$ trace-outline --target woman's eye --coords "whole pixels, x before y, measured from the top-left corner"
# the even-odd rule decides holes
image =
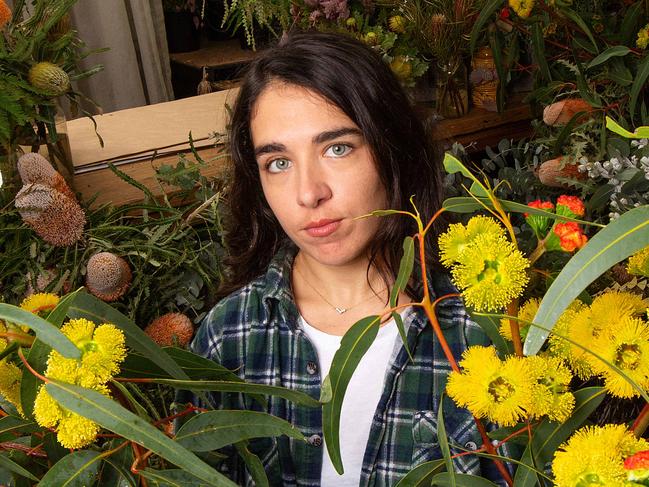
[[[291,166],[291,162],[287,159],[283,159],[275,159],[270,162],[267,166],[267,170],[272,173],[276,173],[281,172],[287,170]]]
[[[347,155],[351,151],[351,147],[346,144],[334,144],[329,147],[324,155],[336,157],[341,157]]]

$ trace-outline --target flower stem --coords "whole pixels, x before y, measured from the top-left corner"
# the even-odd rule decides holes
[[[637,438],[641,438],[644,433],[649,425],[649,403],[646,403],[645,405],[634,422],[632,426],[632,430]]]
[[[509,319],[509,322],[511,333],[515,354],[520,357],[524,356],[523,355],[523,348],[522,341],[520,333],[520,326],[518,321],[514,319]],[[507,307],[507,311],[508,315],[513,316],[517,316],[518,312],[518,299],[514,299],[509,303]]]

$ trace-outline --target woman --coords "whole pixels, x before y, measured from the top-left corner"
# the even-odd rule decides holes
[[[224,297],[205,319],[192,345],[194,351],[235,371],[246,381],[288,387],[320,398],[321,385],[343,334],[361,317],[384,313],[399,264],[403,238],[416,232],[413,220],[398,216],[356,219],[376,209],[409,209],[411,195],[426,222],[441,205],[441,176],[428,138],[391,71],[371,49],[353,39],[325,33],[302,33],[289,35],[279,46],[258,55],[246,74],[234,108],[230,132],[234,176],[230,197],[233,218],[227,238],[231,272],[223,289]],[[347,391],[341,415],[341,450],[345,473],[341,476],[335,472],[323,445],[321,411],[271,397],[267,411],[292,423],[310,440],[306,443],[284,437],[257,440],[249,447],[260,456],[272,485],[391,486],[419,463],[441,457],[436,435],[437,411],[450,367],[420,308],[406,305],[401,312],[414,361],[410,361],[393,320],[384,322],[374,343],[361,361]],[[486,343],[485,337],[467,315],[459,299],[447,299],[438,306],[438,318],[457,357],[470,344]],[[444,401],[445,425],[451,442],[460,449],[474,449],[481,441],[470,414]],[[223,408],[260,409],[248,396],[212,395],[215,406]],[[439,296],[456,291],[443,273],[432,272],[432,292]],[[458,472],[480,473],[481,462],[474,454],[455,459]],[[414,281],[399,297],[400,306],[421,300],[421,290]],[[228,466],[232,478],[243,484],[250,478],[236,458]]]

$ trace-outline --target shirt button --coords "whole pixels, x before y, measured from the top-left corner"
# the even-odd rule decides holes
[[[470,441],[466,443],[465,446],[466,449],[474,451],[477,450],[477,445],[475,442],[471,441]]]
[[[310,375],[314,375],[317,371],[317,365],[315,362],[311,361],[308,361],[306,367],[307,373]]]
[[[320,447],[322,444],[322,439],[320,435],[315,434],[310,436],[307,440],[307,442],[311,445],[316,447]]]

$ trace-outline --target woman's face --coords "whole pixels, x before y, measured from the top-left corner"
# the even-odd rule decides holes
[[[358,126],[337,107],[312,91],[291,84],[271,83],[261,94],[252,111],[251,132],[263,190],[266,200],[286,233],[305,255],[324,265],[340,266],[367,260],[366,251],[380,224],[380,218],[373,217],[357,220],[353,219],[387,205],[386,192],[381,182],[369,147]]]

